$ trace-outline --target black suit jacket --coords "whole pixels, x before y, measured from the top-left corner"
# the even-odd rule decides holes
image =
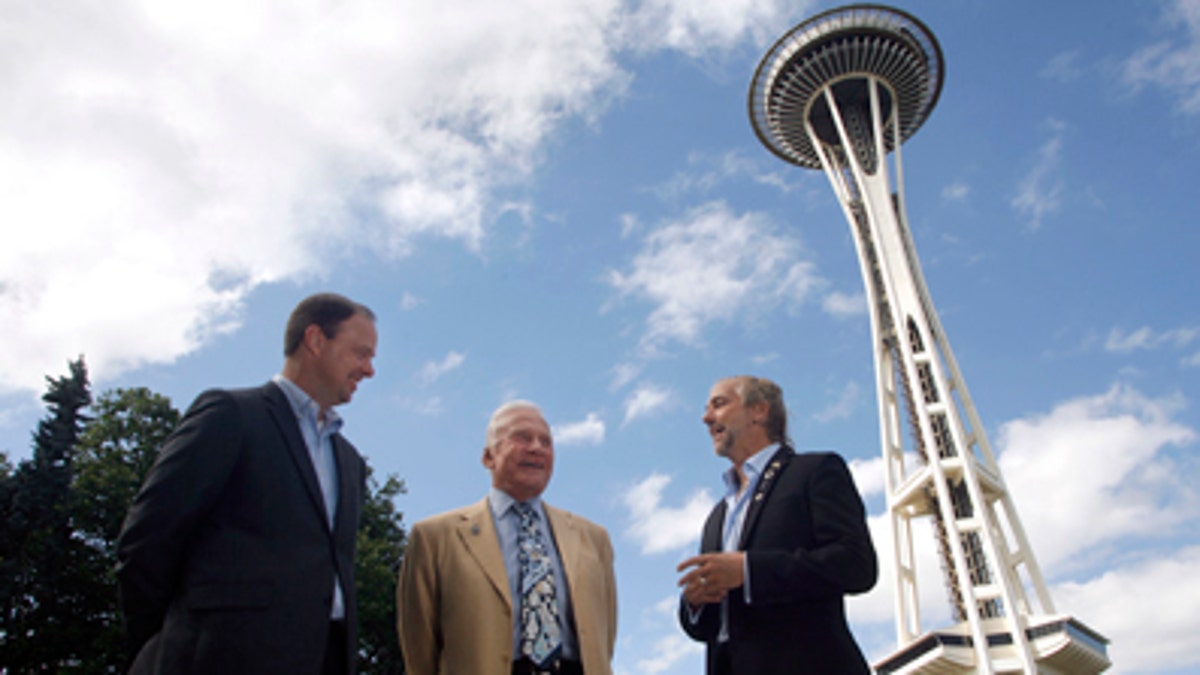
[[[354,570],[355,540],[365,489],[365,464],[352,445],[339,436],[334,437],[339,493],[335,526],[330,529],[316,475],[290,402],[277,384],[270,383],[255,389],[209,391],[199,396],[163,447],[127,515],[118,544],[117,578],[134,660],[130,673],[196,673],[227,675],[243,673],[319,674],[329,630],[335,572],[344,592],[347,631],[346,672],[354,672],[357,621]]]
[[[844,460],[835,453],[797,453],[784,445],[770,459],[749,504],[738,550],[746,551],[752,603],[746,604],[742,587],[727,594],[729,640],[727,646],[734,675],[854,674],[871,672],[846,625],[843,595],[868,591],[877,580],[877,561],[866,522],[865,509]],[[693,639],[708,642],[708,674],[715,674],[721,604],[704,605],[694,623],[685,599],[680,606],[680,624]],[[701,552],[720,552],[726,509],[724,499],[712,511],[704,525]]]

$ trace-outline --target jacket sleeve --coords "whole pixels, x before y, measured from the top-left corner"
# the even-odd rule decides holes
[[[713,641],[717,639],[720,627],[719,603],[708,604],[693,608],[681,593],[678,615],[680,626],[692,639],[703,642]],[[707,518],[702,531],[700,553],[707,553],[719,550],[719,542],[725,513],[723,501],[719,501]]]
[[[396,594],[397,612],[397,630],[406,671],[407,675],[436,675],[440,656],[442,641],[440,630],[438,598],[435,542],[422,523],[416,523],[409,534],[404,557],[400,568]]]
[[[118,539],[116,576],[131,652],[135,655],[143,644],[160,630],[167,610],[177,592],[186,550],[197,525],[220,494],[235,467],[242,443],[242,420],[237,404],[227,392],[212,390],[197,398],[178,427],[166,441],[130,507]]]

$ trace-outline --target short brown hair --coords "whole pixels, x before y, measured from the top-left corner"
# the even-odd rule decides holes
[[[332,339],[336,334],[341,323],[357,314],[361,314],[374,321],[376,317],[372,310],[339,294],[326,292],[312,295],[301,301],[291,313],[285,331],[284,355],[289,358],[299,349],[304,333],[310,325],[317,325],[326,337]]]

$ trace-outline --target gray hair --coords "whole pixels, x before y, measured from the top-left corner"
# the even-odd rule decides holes
[[[517,410],[531,410],[544,418],[539,407],[531,401],[525,400],[513,400],[504,403],[494,411],[489,421],[486,432],[486,448],[494,448],[497,441],[497,436],[500,421],[509,414]]]
[[[768,405],[768,411],[764,426],[769,439],[774,442],[783,443],[787,440],[786,430],[787,420],[787,413],[781,388],[775,383],[769,379],[746,375],[734,377],[738,381],[737,390],[744,406],[752,406],[765,401]]]

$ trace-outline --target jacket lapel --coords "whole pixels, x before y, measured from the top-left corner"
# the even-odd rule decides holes
[[[577,577],[578,555],[584,548],[580,539],[581,535],[571,514],[567,512],[550,506],[543,501],[543,506],[550,524],[551,535],[564,571],[569,589]],[[572,599],[578,594],[571,593]]]
[[[722,550],[723,532],[727,506],[725,498],[721,498],[714,507],[708,519],[705,524],[702,536],[701,548],[702,552],[718,551]]]
[[[480,567],[491,584],[507,605],[511,616],[512,606],[507,575],[488,500],[484,498],[481,502],[463,511],[457,524],[457,533],[467,551]]]
[[[313,506],[328,531],[329,526],[324,506],[324,500],[314,468],[305,443],[301,434],[296,416],[285,394],[276,384],[268,382],[262,389],[268,413],[276,425],[283,439],[286,451],[300,475]]]
[[[335,514],[335,530],[353,529],[357,526],[352,520],[359,510],[354,506],[356,502],[361,502],[363,497],[362,492],[364,487],[362,483],[355,481],[359,474],[354,468],[357,461],[357,454],[349,443],[339,433],[332,436],[338,482],[338,502]]]
[[[764,505],[776,483],[778,478],[794,454],[791,448],[785,445],[779,448],[768,463],[756,486],[755,493],[751,499],[738,546],[738,550],[745,550],[750,537],[755,528]]]

